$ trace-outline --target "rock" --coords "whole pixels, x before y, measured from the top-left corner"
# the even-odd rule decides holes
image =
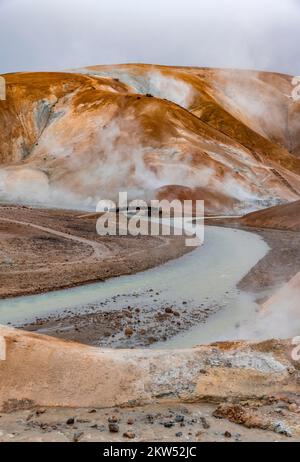
[[[276,408],[275,411],[277,413],[282,415],[283,417],[285,414],[284,410],[280,408]]]
[[[234,435],[235,441],[240,441],[241,439],[241,434],[238,433]]]
[[[127,423],[129,425],[133,425],[134,421],[134,419],[132,418],[128,418]]]
[[[288,437],[292,437],[292,434],[289,428],[286,427],[283,422],[279,421],[280,422],[276,422],[274,426],[274,430],[276,433],[284,435]]]
[[[85,432],[76,432],[73,437],[73,442],[77,442],[83,437],[84,433]]]
[[[180,423],[184,421],[184,417],[183,415],[179,415],[179,414],[175,416],[175,422]]]
[[[72,417],[73,418],[69,418],[66,422],[67,425],[73,425],[75,423],[75,419]]]
[[[131,337],[133,335],[134,331],[133,331],[132,327],[129,327],[129,326],[125,328],[124,332],[127,337]]]
[[[230,432],[229,431],[225,431],[224,434],[225,437],[227,438],[231,438],[232,436]]]
[[[243,407],[239,405],[221,404],[213,413],[213,417],[221,419],[226,418],[230,421],[239,424],[244,424],[246,420],[246,413]]]
[[[136,437],[135,433],[132,432],[132,431],[128,431],[123,433],[123,437],[130,439],[134,439]]]
[[[109,423],[109,431],[112,433],[118,433],[119,431],[119,425],[116,423]]]
[[[154,416],[151,414],[147,414],[146,416],[146,420],[148,423],[153,424],[154,422]]]
[[[201,417],[200,419],[203,429],[208,429],[210,428],[210,424],[208,422],[205,417]]]
[[[164,422],[164,424],[163,424],[165,428],[170,428],[174,426],[174,422],[172,421],[166,421],[168,422]]]
[[[98,412],[95,410],[97,409],[92,409],[88,411],[90,414]]]
[[[165,311],[167,314],[172,314],[173,312],[172,308],[168,307],[167,308],[166,306]]]
[[[295,413],[299,412],[299,408],[296,403],[293,403],[289,405],[288,410],[291,412],[295,412]]]
[[[238,424],[243,425],[247,428],[256,428],[264,430],[270,430],[283,435],[290,437],[292,436],[290,429],[286,427],[284,423],[281,421],[274,422],[267,417],[262,417],[257,415],[250,409],[237,404],[221,404],[215,411],[213,414],[214,417],[219,418],[225,418],[234,423]]]
[[[183,433],[182,432],[178,432],[174,435],[179,438],[180,437],[182,437]]]
[[[108,422],[111,423],[118,423],[119,420],[117,416],[113,415],[112,417],[111,415],[108,419]]]

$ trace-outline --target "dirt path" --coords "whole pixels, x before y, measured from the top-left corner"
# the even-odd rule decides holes
[[[93,254],[88,258],[102,258],[105,256],[110,254],[109,250],[104,243],[100,243],[81,237],[75,236],[70,234],[55,230],[51,228],[31,223],[0,217],[0,220],[6,222],[17,224],[17,225],[28,226],[35,229],[43,231],[47,233],[77,242],[90,246],[93,250]]]
[[[80,218],[78,211],[74,211],[59,209],[40,209],[23,206],[19,206],[0,204],[0,298],[4,298],[48,292],[54,290],[72,287],[92,282],[98,282],[112,277],[131,274],[148,269],[180,256],[189,251],[182,236],[163,237],[159,236],[100,236],[96,230],[96,219]]]

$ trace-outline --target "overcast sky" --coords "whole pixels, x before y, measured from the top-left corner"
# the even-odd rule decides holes
[[[284,72],[296,75],[300,75],[300,0],[81,0],[0,0],[0,73],[23,70],[49,70],[108,63],[141,62],[174,65],[185,65],[264,69]]]

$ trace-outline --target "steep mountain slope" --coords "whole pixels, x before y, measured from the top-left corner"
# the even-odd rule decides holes
[[[296,156],[300,130],[300,111],[291,106],[289,94],[292,90],[291,77],[274,74],[194,68],[174,68],[146,65],[122,65],[118,66],[98,66],[62,73],[25,73],[4,75],[7,85],[7,101],[0,101],[0,197],[11,199],[85,208],[93,208],[99,199],[116,199],[118,191],[127,191],[132,198],[174,197],[206,199],[209,213],[240,213],[278,203],[298,199],[300,192],[300,159]]]

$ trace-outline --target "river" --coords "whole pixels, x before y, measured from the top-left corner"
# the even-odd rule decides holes
[[[184,256],[160,266],[134,275],[113,278],[104,282],[89,284],[74,288],[61,290],[39,295],[17,297],[0,301],[0,323],[5,324],[10,323],[17,326],[36,319],[61,312],[69,308],[81,310],[92,303],[97,303],[101,310],[101,302],[105,303],[105,310],[110,309],[115,310],[124,307],[124,303],[133,304],[137,298],[144,303],[151,304],[155,310],[163,303],[177,304],[185,303],[189,306],[216,306],[220,307],[216,314],[210,316],[206,323],[200,325],[161,344],[156,343],[154,347],[173,348],[190,347],[200,343],[207,343],[218,340],[237,338],[245,322],[250,319],[255,319],[257,306],[252,295],[239,291],[235,286],[268,251],[268,246],[260,236],[241,230],[217,227],[205,226],[205,244]],[[115,294],[122,295],[118,301]],[[153,299],[153,293],[158,294]]]

